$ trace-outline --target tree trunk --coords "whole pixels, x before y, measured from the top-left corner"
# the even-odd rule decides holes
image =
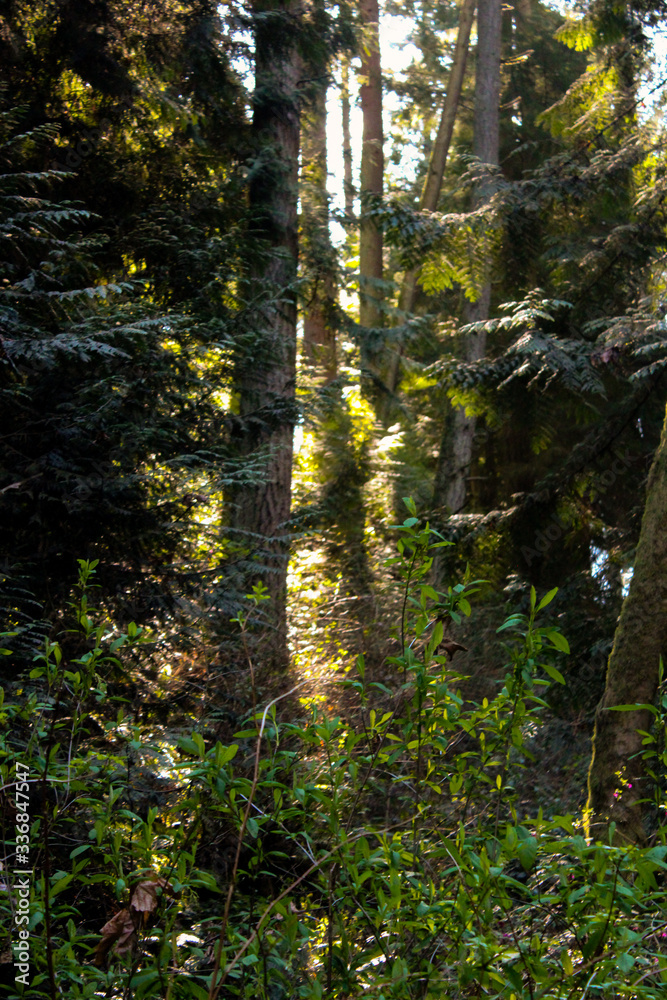
[[[626,704],[651,704],[657,692],[660,656],[667,660],[667,412],[661,438],[649,475],[645,507],[629,593],[623,604],[609,660],[604,695],[597,709],[593,742],[593,755],[589,772],[589,795],[586,813],[586,833],[597,840],[605,837],[612,822],[616,824],[615,840],[619,843],[642,843],[646,838],[644,827],[644,809],[640,801],[648,792],[641,757],[643,737],[637,731],[650,729],[653,717],[648,711],[610,712],[612,706]]]
[[[354,219],[354,194],[350,121],[349,61],[348,56],[343,56],[341,62],[341,104],[343,151],[344,178],[343,185],[344,189],[345,213],[348,219]]]
[[[254,303],[247,313],[254,340],[237,364],[236,383],[243,453],[263,455],[265,463],[262,474],[236,492],[232,521],[235,539],[245,546],[271,596],[274,639],[265,660],[276,666],[287,662],[286,627],[286,575],[289,552],[288,521],[290,510],[293,429],[295,414],[296,297],[299,122],[298,90],[299,64],[296,45],[298,8],[295,0],[264,0],[254,8],[257,15],[255,30],[256,55],[253,130],[256,137],[257,160],[249,191],[249,197],[255,235],[265,248],[256,272],[250,276],[248,298]]]
[[[360,95],[363,123],[360,191],[362,199],[367,195],[381,195],[383,191],[383,137],[381,64],[380,60],[378,0],[360,0],[360,13],[364,33],[361,57],[361,80]],[[360,278],[359,303],[359,319],[362,327],[378,330],[383,324],[383,314],[381,309],[382,291],[380,285],[383,273],[383,246],[382,233],[361,205],[359,268]],[[362,335],[361,355],[362,373],[362,384],[370,398],[378,398],[379,378],[377,365],[380,352],[377,335]]]
[[[478,38],[476,71],[473,152],[483,164],[499,165],[499,123],[500,67],[502,11],[501,0],[478,0]],[[445,507],[451,514],[460,511],[465,504],[466,486],[472,456],[476,419],[458,407],[446,424],[434,485],[434,505]],[[476,302],[466,306],[463,319],[466,324],[479,322],[489,318],[491,295],[490,284],[486,283]],[[465,359],[469,362],[478,360],[485,355],[486,333],[480,332],[466,334]],[[475,193],[474,202],[477,207],[492,194],[492,185],[481,183]]]
[[[466,67],[470,33],[477,0],[464,0],[461,10],[454,56],[449,76],[447,90],[437,134],[431,155],[426,178],[419,204],[419,210],[435,212],[437,208],[454,127]],[[406,313],[413,312],[416,296],[418,269],[410,269],[404,276],[400,297],[400,309]]]
[[[461,10],[455,50],[449,76],[447,90],[437,134],[431,155],[426,178],[419,204],[419,211],[436,212],[441,190],[466,68],[470,33],[477,0],[464,0]],[[384,408],[383,419],[386,425],[391,419],[393,397],[398,387],[402,349],[400,343],[390,358],[387,380],[387,403]],[[399,310],[404,314],[413,313],[417,294],[418,268],[411,268],[405,272],[399,299]]]
[[[302,161],[301,184],[302,224],[303,241],[301,248],[301,257],[309,280],[304,311],[303,350],[305,362],[321,375],[328,384],[337,374],[335,329],[333,325],[336,292],[334,275],[335,259],[329,233],[329,219],[327,185],[326,104],[326,84],[317,85],[311,107],[302,115]],[[325,79],[327,66],[317,66],[320,75]]]

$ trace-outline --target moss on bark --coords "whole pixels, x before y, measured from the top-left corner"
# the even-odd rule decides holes
[[[648,711],[615,712],[609,710],[614,706],[628,704],[651,704],[656,695],[660,657],[665,657],[667,646],[667,415],[648,481],[645,507],[630,589],[622,608],[609,661],[604,695],[597,709],[590,770],[586,825],[587,836],[598,839],[607,835],[612,822],[616,824],[614,839],[618,842],[642,843],[645,839],[645,807],[640,800],[647,794],[647,782],[641,760],[642,737],[637,731],[650,729],[652,717]]]

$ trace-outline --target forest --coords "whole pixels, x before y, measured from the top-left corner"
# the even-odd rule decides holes
[[[661,1000],[667,989],[667,308],[666,0],[383,0],[4,0],[0,5],[0,769],[0,998],[39,1000],[346,1000]]]

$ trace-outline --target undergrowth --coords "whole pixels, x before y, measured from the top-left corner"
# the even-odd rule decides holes
[[[528,614],[511,613],[499,630],[507,670],[494,698],[467,702],[447,653],[451,629],[471,614],[479,582],[467,577],[440,593],[428,583],[433,556],[444,541],[418,518],[410,500],[409,516],[401,526],[393,570],[401,576],[402,596],[393,686],[368,679],[363,655],[345,684],[357,705],[355,725],[314,707],[308,719],[281,721],[280,703],[290,692],[254,709],[229,746],[204,738],[207,728],[150,738],[126,698],[128,664],[141,655],[142,631],[132,624],[122,634],[101,620],[90,603],[96,563],[81,561],[70,632],[44,645],[30,674],[6,685],[2,707],[1,764],[5,853],[0,900],[4,938],[0,971],[2,995],[11,998],[259,998],[375,997],[381,999],[485,997],[511,1000],[661,997],[667,981],[667,922],[665,911],[666,828],[659,827],[648,849],[586,842],[579,817],[551,814],[548,801],[530,818],[517,813],[518,792],[529,753],[526,740],[546,710],[545,690],[564,679],[555,663],[569,650],[566,639],[544,617],[555,590],[538,599],[533,589]],[[152,797],[136,791],[137,772],[153,775]],[[242,609],[236,621],[243,633],[249,613]],[[264,597],[259,587],[249,599],[249,608]]]

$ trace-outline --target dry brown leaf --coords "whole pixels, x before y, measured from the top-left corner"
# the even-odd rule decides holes
[[[144,913],[148,913],[152,912],[156,909],[158,901],[157,890],[160,888],[165,889],[168,884],[166,880],[161,878],[154,880],[146,880],[138,883],[133,892],[130,905],[133,910]]]
[[[116,914],[105,924],[101,930],[102,937],[96,948],[94,961],[97,966],[103,964],[112,948],[120,956],[132,950],[136,942],[136,932],[141,918],[136,913],[132,913],[129,908],[124,908]]]
[[[451,660],[457,651],[468,651],[468,648],[463,645],[462,644],[450,639],[444,639],[440,644],[438,648],[438,652],[444,652]]]
[[[129,906],[120,911],[105,924],[101,931],[102,937],[95,950],[95,965],[103,964],[112,948],[117,955],[121,956],[132,950],[136,942],[138,929],[146,923],[149,914],[158,907],[158,889],[169,890],[170,884],[166,879],[156,876],[154,878],[141,881],[134,888]]]

